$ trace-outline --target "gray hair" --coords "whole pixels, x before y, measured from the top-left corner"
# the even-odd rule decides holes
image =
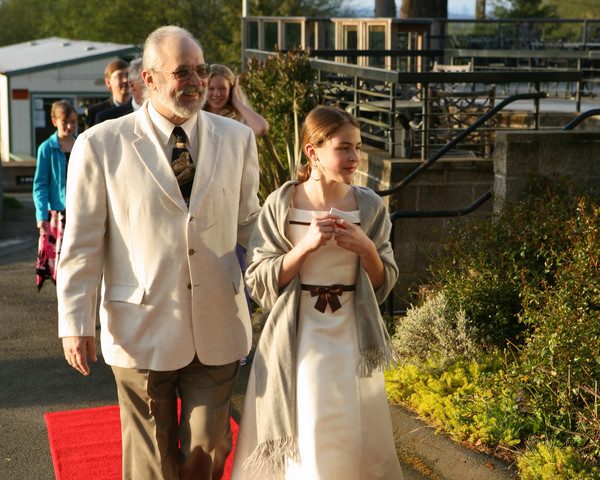
[[[143,83],[142,73],[143,67],[143,63],[141,58],[136,58],[130,62],[128,73],[128,80],[138,83]]]
[[[149,34],[145,42],[143,52],[143,70],[153,70],[160,69],[164,61],[165,57],[164,53],[162,50],[162,44],[165,39],[171,37],[188,38],[197,44],[201,51],[204,52],[200,43],[188,30],[175,26],[164,26],[158,28]]]

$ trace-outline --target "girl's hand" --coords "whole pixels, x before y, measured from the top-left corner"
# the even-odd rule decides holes
[[[317,250],[324,245],[333,237],[335,228],[335,218],[325,213],[324,215],[313,218],[306,234],[292,249],[283,256],[280,269],[278,282],[279,288],[283,288],[296,276],[307,257],[313,252]]]
[[[230,103],[235,107],[245,120],[247,126],[252,129],[256,137],[264,136],[267,133],[269,126],[266,120],[259,114],[253,110],[251,106],[245,104],[244,101],[243,91],[239,85],[239,76],[236,76],[234,83],[230,91]]]
[[[369,237],[364,232],[361,228],[356,225],[341,218],[337,218],[335,226],[334,235],[335,241],[337,245],[362,257],[363,256],[376,251],[375,246]]]
[[[40,231],[40,232],[44,234],[47,233],[49,221],[41,220],[37,222],[37,227]]]
[[[324,214],[324,215],[313,218],[307,232],[300,243],[303,250],[307,253],[314,252],[327,243],[334,235],[336,219],[328,214]]]
[[[385,272],[383,264],[376,247],[372,240],[367,236],[361,228],[348,221],[338,218],[335,225],[334,237],[336,244],[341,247],[357,254],[370,279],[372,284],[375,289],[379,288],[385,281]]]
[[[234,82],[234,83],[231,89],[231,102],[234,106],[238,107],[237,106],[241,101],[239,90],[239,78],[240,77],[236,76]]]

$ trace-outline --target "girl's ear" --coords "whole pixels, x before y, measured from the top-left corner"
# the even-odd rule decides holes
[[[51,120],[53,126],[56,127],[57,127],[57,119],[53,118]]]
[[[317,156],[316,148],[313,144],[307,143],[304,148],[306,156],[311,160],[315,160]]]

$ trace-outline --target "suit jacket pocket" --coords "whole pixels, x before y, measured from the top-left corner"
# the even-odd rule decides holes
[[[243,289],[243,277],[239,263],[235,251],[230,254],[226,255],[225,266],[226,271],[230,282],[234,290],[235,294],[239,294]]]
[[[105,297],[106,301],[123,302],[137,304],[141,304],[143,300],[145,289],[141,287],[128,285],[118,285],[108,285],[106,288]]]

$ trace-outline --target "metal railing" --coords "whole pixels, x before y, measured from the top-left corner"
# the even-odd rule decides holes
[[[506,106],[515,101],[528,99],[537,100],[546,96],[544,92],[530,94],[522,94],[514,95],[504,100],[489,111],[471,125],[465,130],[461,132],[431,157],[427,162],[423,163],[397,184],[389,189],[376,191],[379,196],[387,196],[396,193],[426,171],[448,151],[458,144],[462,139],[468,136],[479,128]],[[395,224],[397,220],[408,218],[445,218],[460,217],[469,214],[476,210],[493,197],[493,191],[489,189],[469,206],[463,209],[456,209],[421,211],[396,211],[390,214],[390,218],[392,225],[390,240],[394,245],[395,235]],[[394,315],[394,295],[392,291],[384,303],[384,313],[390,315]]]
[[[432,155],[428,160],[420,165],[403,180],[389,189],[376,191],[379,196],[386,196],[395,193],[412,181],[429,168],[433,164],[441,158],[449,151],[461,142],[461,141],[483,125],[491,118],[499,112],[505,107],[511,103],[522,100],[529,100],[540,101],[538,100],[547,96],[542,92],[537,93],[512,95],[512,96],[503,100],[497,105],[483,115],[467,128],[459,133],[450,141],[439,150]]]
[[[576,70],[582,72],[582,81],[574,84],[567,82],[560,83],[556,82],[553,86],[545,88],[546,92],[551,92],[554,97],[570,98],[574,96],[577,103],[577,108],[579,112],[581,97],[592,97],[600,95],[600,50],[575,50],[555,49],[533,50],[524,49],[520,50],[498,50],[490,49],[482,50],[461,48],[444,50],[444,61],[450,64],[470,62],[474,70],[497,71],[505,70],[510,71],[544,70],[553,71]],[[519,84],[511,87],[518,88]]]
[[[544,90],[556,97],[570,98],[575,96],[578,103],[582,96],[594,97],[600,95],[600,50],[548,49],[541,50],[521,49],[490,49],[448,48],[444,50],[440,49],[406,50],[399,49],[391,50],[310,50],[310,56],[316,59],[334,60],[342,63],[355,64],[358,58],[368,58],[371,66],[378,67],[389,64],[394,65],[395,69],[407,72],[419,71],[430,72],[435,61],[449,65],[462,65],[468,63],[472,66],[472,71],[538,71],[542,70],[553,71],[575,70],[581,71],[583,76],[581,84],[555,83],[552,88],[545,87]],[[507,86],[505,94],[522,93],[517,91],[522,85],[515,84]],[[282,49],[282,54],[288,51]]]
[[[418,49],[371,49],[367,50],[351,49],[340,50],[332,49],[320,49],[316,50],[310,50],[310,57],[317,59],[323,59],[336,61],[339,63],[356,64],[359,58],[369,58],[369,66],[380,68],[385,68],[384,65],[393,65],[393,69],[407,72],[423,70],[427,72],[436,60],[444,57],[444,50]],[[279,50],[284,54],[290,50]]]
[[[317,74],[317,80],[324,88],[324,102],[334,104],[353,113],[361,124],[361,132],[365,142],[385,150],[392,157],[410,157],[411,153],[420,151],[420,158],[425,159],[428,155],[428,139],[430,133],[427,129],[427,122],[422,122],[421,129],[422,144],[414,146],[412,142],[413,132],[409,123],[416,117],[425,119],[431,114],[426,97],[427,88],[431,85],[463,83],[468,88],[484,88],[490,85],[498,86],[519,84],[527,86],[528,93],[542,91],[546,86],[559,82],[569,82],[579,85],[582,80],[582,73],[576,70],[558,71],[502,71],[468,72],[403,72],[310,58],[310,64]],[[539,129],[539,98],[535,100],[530,112],[532,128]],[[246,56],[263,60],[277,53],[257,50],[246,50]]]
[[[540,100],[548,96],[540,90],[550,84],[560,82],[571,82],[577,85],[577,92],[581,91],[583,76],[581,69],[556,71],[548,69],[541,71],[526,70],[518,71],[482,71],[456,73],[438,72],[402,72],[329,61],[311,57],[311,67],[316,70],[318,80],[324,88],[327,103],[336,103],[343,108],[350,108],[364,127],[362,135],[368,139],[380,142],[391,156],[397,156],[398,150],[406,152],[405,135],[410,127],[410,112],[401,110],[415,97],[420,108],[412,109],[423,118],[432,113],[427,110],[428,102],[422,101],[429,85],[460,82],[473,87],[491,85],[526,85],[528,90],[533,88],[533,92],[515,94],[503,99],[492,109],[435,153],[399,183],[388,189],[376,192],[382,196],[391,195],[411,182],[449,151],[509,104],[522,100],[532,100],[533,129],[539,128]],[[421,211],[395,211],[390,216],[392,223],[391,241],[394,240],[396,220],[407,218],[460,217],[474,212],[493,197],[492,189],[487,191],[465,209]],[[320,56],[350,56],[393,55],[418,58],[420,53],[413,51],[380,51],[368,53],[363,51],[319,51]],[[245,55],[265,59],[274,52],[247,51]],[[390,315],[394,314],[393,292],[383,304]],[[423,52],[422,58],[433,59],[438,52],[432,50]],[[580,119],[575,120],[564,128],[572,128],[590,115],[583,114]]]
[[[427,162],[423,163],[413,171],[399,183],[389,189],[376,191],[379,196],[387,196],[396,193],[426,171],[448,151],[458,144],[462,139],[468,136],[479,128],[506,106],[515,101],[528,99],[537,100],[546,96],[544,92],[530,94],[522,94],[514,95],[504,100],[489,111],[471,125],[465,130],[461,132],[431,157]],[[396,211],[390,214],[390,219],[392,224],[392,228],[390,236],[390,240],[394,245],[395,233],[395,222],[400,219],[407,218],[450,218],[463,216],[473,212],[485,203],[492,198],[493,194],[491,188],[465,209],[443,210],[419,211]],[[391,315],[395,315],[394,306],[393,291],[388,297],[384,303],[385,307],[384,313]]]
[[[395,225],[397,220],[409,218],[458,218],[471,213],[478,209],[493,197],[493,191],[490,189],[478,198],[470,205],[463,209],[436,210],[428,211],[396,211],[390,214],[390,218],[392,225],[390,236],[390,241],[394,246],[395,232]],[[394,307],[394,294],[392,291],[383,303],[384,307],[382,313],[392,316],[396,314]]]
[[[587,111],[582,113],[576,117],[563,127],[563,130],[567,131],[573,129],[582,122],[588,118],[595,116],[600,116],[600,108],[598,109],[591,109]]]
[[[459,19],[440,18],[432,20],[431,34],[429,38],[430,42],[436,44],[445,49],[452,48],[473,48],[481,50],[500,49],[513,50],[546,50],[555,48],[568,49],[591,49],[600,47],[600,19],[516,18],[476,19]]]
[[[489,119],[511,103],[519,100],[530,99],[538,100],[545,97],[545,93],[519,94],[505,99],[468,128],[459,134],[426,162],[419,166],[400,182],[390,189],[375,191],[379,196],[386,196],[396,193],[423,173],[442,157],[445,151],[449,150],[459,143],[460,139],[466,137],[479,128]],[[470,205],[463,209],[430,210],[420,211],[396,211],[389,214],[392,225],[390,240],[393,244],[395,237],[395,224],[397,220],[411,218],[457,218],[474,212],[493,197],[493,190],[489,189]],[[588,118],[595,116],[600,116],[600,108],[586,111],[579,115],[561,129],[565,131],[571,130]],[[395,315],[393,291],[384,302],[384,313]]]

